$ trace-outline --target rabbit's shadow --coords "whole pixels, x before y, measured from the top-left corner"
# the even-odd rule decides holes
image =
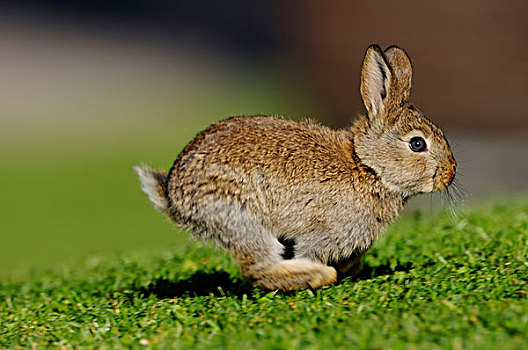
[[[220,271],[210,272],[198,271],[188,278],[184,280],[174,281],[164,278],[158,278],[145,287],[142,287],[139,292],[140,295],[148,296],[153,295],[160,299],[190,296],[206,296],[210,295],[217,296],[232,296],[241,297],[245,294],[248,298],[252,296],[253,287],[250,282],[244,279],[234,279],[231,275],[226,272]]]
[[[373,279],[377,277],[391,275],[395,274],[395,272],[409,272],[416,267],[410,262],[405,263],[400,263],[395,266],[389,263],[381,265],[373,266],[363,263],[361,270],[355,275],[351,277],[355,280],[368,280]],[[347,278],[344,275],[343,278]]]
[[[219,297],[224,296],[234,296],[240,298],[244,295],[249,298],[252,298],[254,286],[247,279],[234,279],[229,273],[222,271],[207,272],[203,271],[198,271],[188,278],[183,280],[173,281],[162,277],[154,280],[146,286],[139,289],[139,294],[145,296],[149,296],[153,295],[160,299],[172,298],[188,296],[207,296],[211,295]],[[352,280],[369,280],[380,276],[391,275],[399,271],[408,272],[415,267],[409,262],[395,266],[388,264],[373,266],[364,263],[358,274],[352,276]],[[341,280],[351,276],[342,276]]]

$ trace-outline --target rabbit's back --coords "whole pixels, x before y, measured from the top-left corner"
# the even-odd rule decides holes
[[[354,164],[351,135],[344,131],[338,131],[309,122],[298,122],[266,116],[260,116],[250,117],[233,117],[215,124],[202,132],[185,148],[175,163],[171,171],[176,173],[191,172],[201,169],[205,165],[220,164],[241,168],[248,174],[257,168],[261,168],[282,178],[283,181],[297,181],[324,176],[333,178],[340,177],[353,176],[350,165]]]
[[[200,133],[182,151],[169,172],[167,188],[169,199],[175,204],[205,195],[233,195],[238,196],[248,191],[254,195],[255,185],[262,187],[266,183],[264,190],[272,190],[276,187],[302,185],[318,183],[336,183],[351,186],[358,180],[359,162],[354,157],[351,135],[344,131],[337,131],[308,122],[296,122],[267,116],[243,117],[230,118],[215,124]]]

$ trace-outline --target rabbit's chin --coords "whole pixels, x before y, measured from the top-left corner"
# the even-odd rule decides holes
[[[448,188],[452,181],[451,179],[449,182],[440,182],[442,181],[436,182],[434,183],[432,191],[429,192],[436,192],[444,190]]]
[[[431,193],[445,190],[450,185],[454,178],[454,175],[446,178],[445,177],[441,180],[437,178],[432,178],[432,177],[421,186],[418,186],[410,188],[403,188],[391,183],[385,182],[384,180],[384,185],[392,192],[400,194],[402,197],[407,198],[413,197],[420,194]]]
[[[400,193],[404,197],[408,198],[420,194],[430,193],[442,191],[448,188],[454,178],[454,175],[447,180],[443,180],[439,181],[432,178],[424,184],[421,188],[411,189],[403,189],[389,186],[389,188],[395,192]]]
[[[446,180],[438,180],[433,178],[424,185],[422,190],[421,193],[429,193],[441,191],[445,190],[450,185],[453,180],[454,176],[453,176]]]
[[[403,186],[399,186],[396,184],[382,179],[383,185],[391,192],[401,196],[403,198],[407,199],[423,193],[427,193],[434,192],[433,180],[432,179],[426,183],[422,186],[411,186],[407,187]]]

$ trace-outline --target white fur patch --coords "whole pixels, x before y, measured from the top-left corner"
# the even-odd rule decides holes
[[[160,185],[158,180],[152,170],[148,167],[144,167],[134,166],[133,169],[138,175],[140,179],[142,185],[141,189],[147,194],[150,200],[158,211],[165,213],[168,206],[167,199],[159,194]]]

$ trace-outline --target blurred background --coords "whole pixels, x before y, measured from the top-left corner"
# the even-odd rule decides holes
[[[358,2],[344,1],[161,1],[18,1],[2,1],[0,12],[0,273],[9,273],[33,266],[53,266],[100,254],[170,248],[177,249],[187,238],[151,208],[130,167],[141,162],[168,169],[181,149],[197,132],[217,121],[233,115],[274,114],[296,119],[311,117],[335,127],[347,126],[363,109],[359,94],[360,64],[368,44],[377,43],[383,47],[396,44],[406,49],[414,63],[412,102],[443,128],[454,147],[460,170],[458,180],[470,203],[500,195],[504,197],[528,192],[528,114],[525,100],[528,95],[528,2],[519,0],[487,1],[480,0],[428,2],[407,0]],[[413,200],[413,208],[430,209],[433,199]]]

